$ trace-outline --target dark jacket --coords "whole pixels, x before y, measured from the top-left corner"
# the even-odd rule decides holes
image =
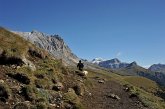
[[[84,66],[83,63],[79,62],[77,65],[77,69],[78,67],[80,71],[82,71]]]

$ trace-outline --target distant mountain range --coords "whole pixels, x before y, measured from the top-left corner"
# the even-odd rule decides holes
[[[122,62],[118,59],[117,58],[106,60],[105,60],[101,58],[96,58],[92,60],[91,63],[99,65],[101,67],[115,69],[119,69],[128,67],[134,65],[135,66],[139,66],[135,61],[131,63],[123,62]],[[152,65],[147,69],[154,72],[158,72],[165,73],[165,64],[154,64]]]
[[[124,67],[130,66],[128,65],[132,63],[121,62],[119,59],[116,58],[108,60],[104,60],[100,58],[96,58],[92,60],[92,63],[99,65],[101,67],[115,69],[126,68]],[[136,64],[136,62],[133,63]]]
[[[122,62],[118,59],[116,58],[109,60],[104,60],[100,58],[96,58],[92,60],[92,63],[99,65],[101,67],[112,69],[116,71],[116,73],[121,74],[119,75],[135,76],[140,76],[145,77],[152,80],[157,82],[160,86],[161,85],[165,86],[165,65],[163,64],[156,64],[150,65],[152,66],[147,69],[146,69],[138,65],[135,61],[131,63]]]

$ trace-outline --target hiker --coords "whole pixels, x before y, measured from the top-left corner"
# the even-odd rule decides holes
[[[83,66],[84,68],[83,62],[82,64],[80,59],[78,65],[77,63],[77,68],[81,71],[83,71]]]

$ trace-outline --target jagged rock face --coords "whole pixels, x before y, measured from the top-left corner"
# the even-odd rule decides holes
[[[74,55],[70,49],[66,44],[62,38],[58,35],[49,35],[41,32],[35,31],[31,31],[33,32],[13,32],[17,34],[18,34],[27,40],[28,40],[37,46],[48,51],[48,52],[54,56],[59,59],[63,59],[61,60],[65,63],[64,64],[68,65],[72,65],[78,62],[79,58],[75,55]]]
[[[156,72],[160,72],[165,73],[165,64],[155,64],[151,66],[150,65],[149,70]]]

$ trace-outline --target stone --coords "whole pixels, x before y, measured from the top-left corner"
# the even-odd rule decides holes
[[[25,67],[29,67],[32,71],[35,71],[36,70],[36,66],[33,64],[34,63],[30,61],[24,57],[22,58],[24,59],[22,59],[25,65]]]
[[[56,104],[50,104],[52,103],[48,104],[53,107],[56,107]]]
[[[125,87],[124,89],[127,93],[128,91],[129,93],[130,89],[129,87]]]
[[[56,91],[59,91],[63,89],[64,87],[62,83],[61,82],[57,82],[53,87],[52,89]]]
[[[0,79],[0,83],[4,83],[4,80]]]
[[[91,95],[92,97],[92,93],[88,93],[90,97]]]
[[[98,80],[98,83],[104,83],[106,81],[102,80]]]
[[[18,66],[17,65],[17,69],[20,69],[22,67]]]
[[[120,97],[119,96],[112,93],[107,96],[114,99],[120,100]]]

